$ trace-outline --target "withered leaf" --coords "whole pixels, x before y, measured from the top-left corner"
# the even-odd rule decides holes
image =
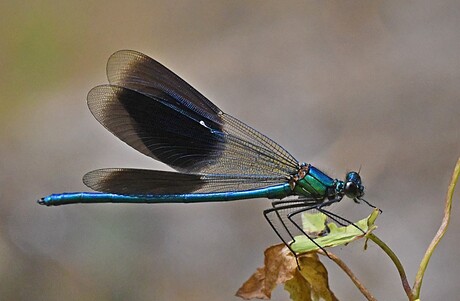
[[[258,269],[243,285],[235,295],[247,300],[255,298],[260,299],[270,299],[273,289],[279,284],[284,283],[293,277],[296,270],[296,263],[293,256],[283,243],[269,247],[269,248],[265,250],[265,263],[264,267]]]
[[[282,243],[268,248],[265,252],[265,263],[264,267],[258,269],[243,285],[238,291],[236,295],[244,299],[270,299],[272,292],[278,284],[284,284],[284,288],[290,293],[291,300],[302,301],[318,300],[321,298],[327,301],[336,301],[337,299],[329,288],[327,271],[319,260],[318,255],[314,252],[309,253],[299,256],[300,271],[298,268],[294,257],[290,252]]]

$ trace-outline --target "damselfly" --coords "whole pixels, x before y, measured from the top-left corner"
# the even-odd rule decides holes
[[[99,192],[83,192],[52,194],[39,200],[40,204],[51,206],[80,203],[188,203],[228,201],[258,198],[276,199],[264,213],[267,220],[278,235],[288,247],[294,238],[289,224],[310,238],[295,219],[303,212],[313,209],[319,210],[330,218],[341,223],[351,222],[325,209],[329,205],[339,202],[346,196],[356,202],[363,201],[364,189],[358,172],[348,172],[343,180],[333,179],[310,164],[300,163],[285,149],[269,138],[235,118],[223,112],[214,104],[170,70],[151,58],[139,52],[124,50],[113,54],[108,61],[107,72],[109,84],[97,86],[89,92],[87,100],[90,111],[103,126],[124,142],[144,154],[167,164],[178,172],[122,168],[114,168],[94,170],[84,175],[83,182],[90,188]],[[287,236],[281,234],[281,230],[286,232]]]

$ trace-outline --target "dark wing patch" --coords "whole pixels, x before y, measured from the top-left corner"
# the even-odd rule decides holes
[[[113,54],[107,63],[107,74],[111,85],[99,86],[90,91],[88,95],[88,105],[92,113],[101,124],[123,141],[139,151],[172,167],[179,171],[189,173],[243,175],[252,177],[258,175],[273,177],[283,177],[296,173],[299,165],[296,159],[277,143],[235,118],[222,112],[211,102],[170,70],[154,60],[138,52],[126,50]]]
[[[162,100],[169,99],[168,95],[158,91],[157,95],[153,98],[122,87],[107,85],[94,87],[88,94],[88,106],[95,118],[106,128],[116,136],[129,145],[144,154],[163,162],[180,171],[198,171],[208,164],[208,160],[219,157],[225,140],[219,129],[220,125],[210,122],[205,125],[194,112],[189,112],[168,106]]]

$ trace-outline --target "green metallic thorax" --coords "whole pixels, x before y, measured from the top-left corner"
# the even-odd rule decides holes
[[[293,193],[300,196],[304,196],[308,198],[314,198],[323,199],[327,197],[333,193],[335,189],[335,183],[336,181],[325,174],[318,169],[310,165],[304,165],[299,171],[298,175],[294,176],[291,182],[291,188],[293,185]]]

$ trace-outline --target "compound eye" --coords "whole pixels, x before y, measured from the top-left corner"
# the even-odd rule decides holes
[[[346,182],[350,182],[359,183],[359,184],[361,183],[361,179],[360,175],[356,172],[349,172],[348,174],[347,172],[346,178]]]
[[[345,186],[345,192],[346,196],[353,199],[354,198],[358,196],[358,186],[353,182],[347,182]]]

